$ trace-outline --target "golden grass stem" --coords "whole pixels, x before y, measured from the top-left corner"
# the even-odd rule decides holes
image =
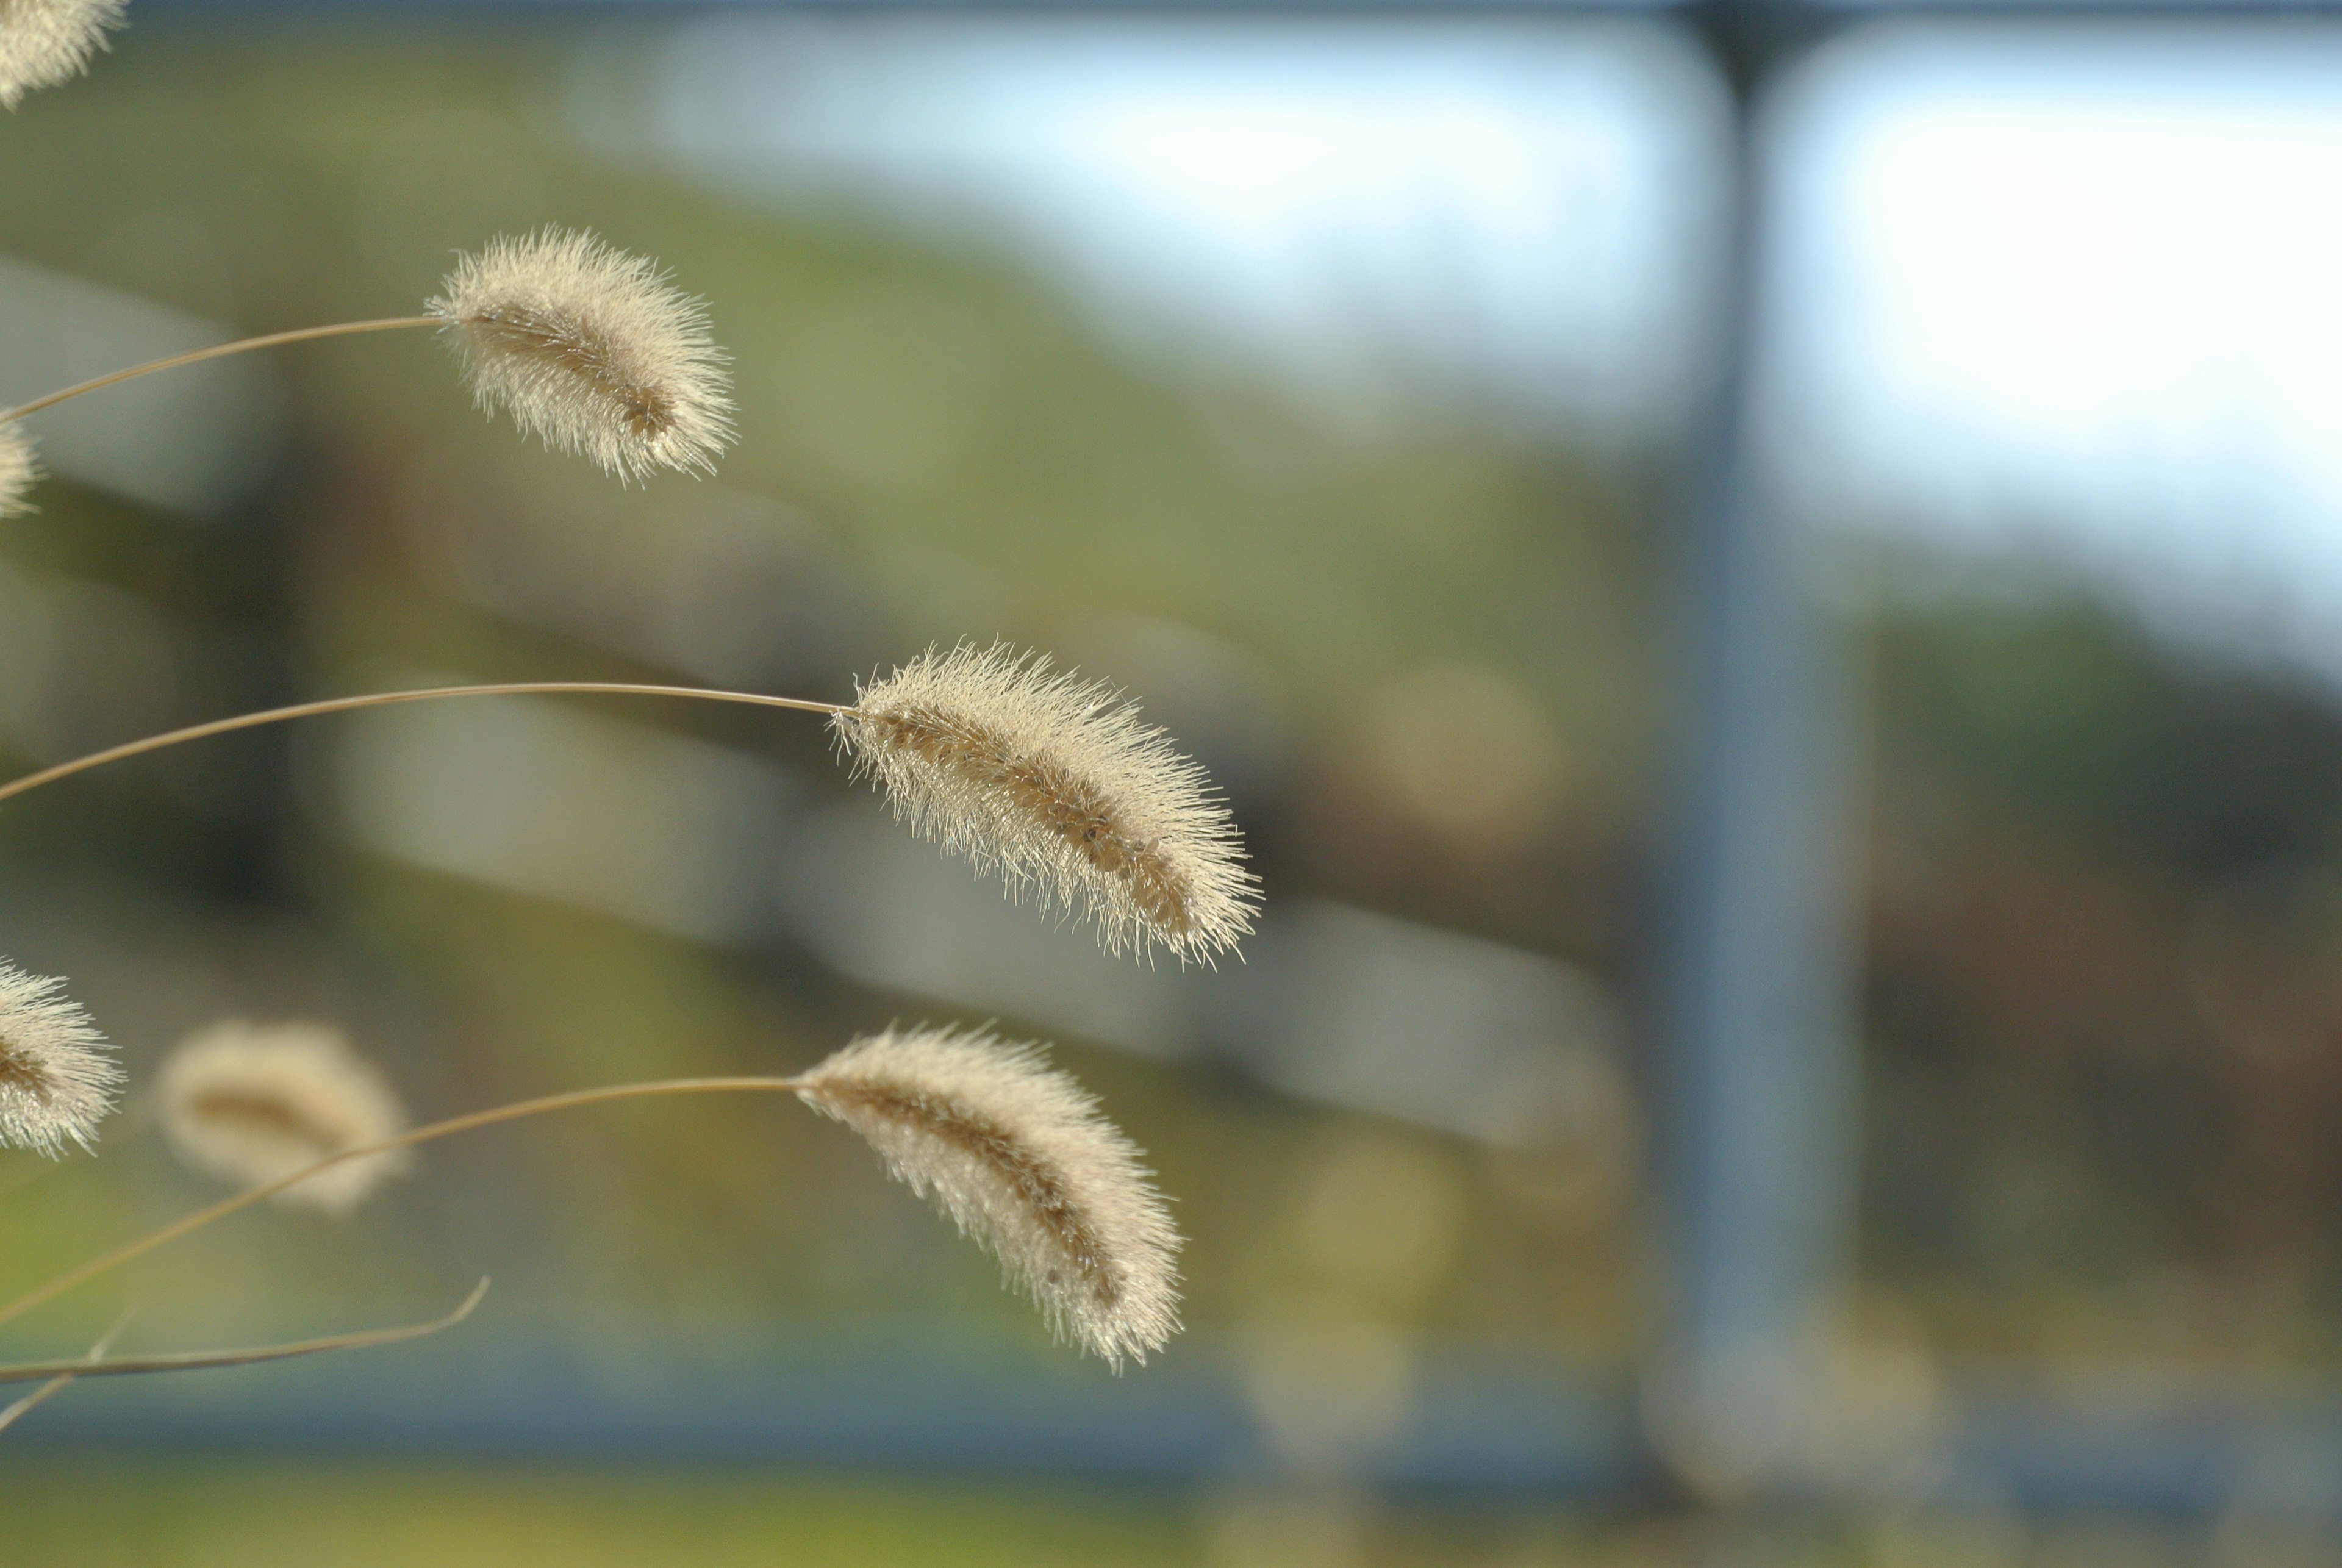
[[[0,1412],[0,1432],[4,1432],[33,1410],[62,1391],[78,1374],[75,1372],[65,1372],[53,1377],[35,1391],[18,1399]],[[93,1344],[84,1360],[92,1365],[102,1361],[115,1341],[126,1327],[136,1309],[126,1308],[100,1339]]]
[[[154,735],[65,762],[0,785],[0,802],[90,769],[189,742],[274,724],[402,703],[475,696],[565,694],[666,696],[740,704],[834,714],[848,710],[837,704],[762,694],[672,685],[582,682],[537,682],[436,687],[328,699],[243,714]]]
[[[343,1163],[430,1142],[448,1135],[554,1112],[628,1099],[676,1094],[729,1093],[797,1093],[806,1081],[796,1078],[743,1076],[656,1080],[555,1094],[463,1114],[418,1127],[381,1141],[347,1149],[293,1173],[219,1201],[62,1274],[0,1307],[2,1324],[75,1287],[201,1228],[266,1199],[307,1178]]]
[[[28,1406],[69,1381],[94,1376],[126,1375],[245,1365],[341,1350],[375,1347],[427,1336],[460,1323],[473,1313],[488,1290],[489,1281],[485,1276],[464,1301],[450,1313],[428,1322],[229,1351],[175,1353],[103,1360],[104,1342],[86,1357],[63,1361],[0,1364],[0,1383],[49,1379],[47,1386],[20,1403]]]
[[[0,424],[18,419],[91,392],[161,371],[225,356],[300,342],[396,329],[442,326],[444,323],[436,316],[426,315],[353,322],[275,333],[209,346],[131,366],[79,383],[0,412]]]

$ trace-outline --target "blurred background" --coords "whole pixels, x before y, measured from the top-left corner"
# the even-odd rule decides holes
[[[139,3],[111,55],[0,125],[0,401],[232,335],[416,310],[461,249],[547,223],[592,227],[706,297],[737,375],[742,437],[715,479],[623,487],[478,415],[444,346],[414,334],[323,343],[160,376],[40,415],[41,511],[0,524],[0,768],[13,774],[158,729],[307,697],[466,680],[703,683],[834,700],[931,644],[1005,637],[1126,687],[1226,789],[1268,900],[1245,962],[1207,971],[1111,959],[906,835],[801,715],[606,699],[499,700],[388,710],[190,745],[47,789],[0,812],[0,954],[70,985],[121,1048],[133,1089],[97,1159],[0,1152],[0,1253],[13,1290],[211,1198],[147,1123],[139,1090],[185,1033],[223,1017],[340,1023],[421,1118],[626,1078],[794,1070],[888,1021],[966,1021],[1046,1040],[1150,1154],[1187,1235],[1188,1334],[1122,1378],[1074,1356],[844,1130],[764,1103],[617,1105],[445,1143],[352,1221],[246,1213],[6,1328],[9,1356],[75,1354],[131,1303],[130,1349],[244,1343],[431,1316],[491,1273],[481,1314],[426,1343],[272,1368],[74,1387],[0,1440],[0,1517],[19,1562],[1374,1565],[2331,1563],[2342,1547],[2342,33],[2316,21],[2066,24],[1859,14],[1386,15]]]

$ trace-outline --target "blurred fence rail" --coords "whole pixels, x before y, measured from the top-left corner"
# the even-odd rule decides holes
[[[764,1463],[1082,1480],[1172,1487],[1308,1474],[1262,1427],[1232,1361],[1204,1349],[1119,1382],[1057,1360],[937,1356],[926,1336],[886,1344],[864,1336],[794,1353],[767,1344],[726,1347],[628,1330],[626,1375],[573,1330],[550,1322],[529,1330],[485,1325],[461,1344],[313,1364],[295,1378],[249,1370],[141,1386],[91,1384],[46,1413],[43,1446],[368,1455],[458,1453],[508,1459]],[[2280,1398],[2176,1385],[2164,1394],[2045,1393],[2013,1377],[1971,1382],[1919,1426],[1891,1433],[1857,1422],[1778,1477],[1774,1500],[1787,1507],[1974,1506],[2057,1513],[2130,1511],[2186,1522],[2250,1513],[2329,1523],[2342,1516],[2342,1390],[2328,1388]],[[1626,1381],[1461,1353],[1432,1359],[1400,1425],[1345,1461],[1345,1480],[1423,1504],[1654,1503],[1673,1494],[1673,1482],[1641,1437],[1635,1391]]]

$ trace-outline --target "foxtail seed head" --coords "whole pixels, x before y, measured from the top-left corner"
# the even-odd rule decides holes
[[[0,419],[0,519],[32,510],[27,495],[41,475],[31,439],[18,422]]]
[[[464,256],[425,308],[447,325],[484,410],[508,409],[518,426],[559,451],[583,454],[627,482],[662,468],[713,473],[714,460],[733,438],[726,357],[712,340],[705,303],[675,289],[654,262],[616,250],[589,233],[548,228],[532,235],[495,239],[479,255]]]
[[[174,1149],[185,1162],[219,1179],[252,1186],[275,1180],[335,1154],[394,1136],[405,1128],[405,1110],[380,1074],[352,1050],[339,1031],[316,1024],[255,1025],[236,1020],[215,1024],[188,1037],[165,1064],[158,1087],[165,1129]],[[385,1180],[409,1168],[409,1151],[396,1150],[345,1162],[275,1194],[278,1202],[345,1216]]]
[[[851,1127],[877,1149],[892,1173],[999,1258],[1009,1283],[1031,1296],[1052,1329],[1118,1367],[1126,1356],[1142,1362],[1178,1331],[1177,1233],[1132,1143],[1096,1114],[1095,1099],[1066,1074],[1049,1068],[1038,1046],[1005,1044],[986,1032],[923,1027],[886,1032],[857,1041],[804,1075],[798,1093],[811,1106]]]
[[[112,1095],[123,1074],[107,1053],[110,1048],[85,1011],[62,994],[63,980],[30,975],[0,962],[0,1144],[27,1147],[55,1158],[67,1140],[92,1148],[97,1123],[113,1109]]]
[[[1259,898],[1233,822],[1197,764],[1184,756],[1110,686],[1053,672],[1047,657],[964,644],[943,654],[933,650],[861,690],[856,704],[831,720],[842,746],[916,833],[1000,875],[1011,895],[1078,911],[1096,922],[1110,952],[1161,944],[1181,960],[1210,961],[1250,934]]]
[[[106,47],[105,33],[124,24],[126,0],[0,0],[0,108],[13,110],[26,93],[63,83],[83,73],[95,53]]]

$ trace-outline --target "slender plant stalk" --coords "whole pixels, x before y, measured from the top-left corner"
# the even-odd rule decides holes
[[[446,325],[436,315],[418,315],[354,322],[286,331],[208,346],[118,370],[62,389],[0,412],[0,423],[6,423],[43,410],[85,394],[160,371],[242,353],[300,342],[388,330],[439,326]]]
[[[0,1307],[0,1323],[4,1323],[69,1290],[183,1236],[258,1203],[309,1177],[345,1162],[427,1143],[451,1134],[554,1112],[626,1099],[674,1094],[727,1093],[796,1093],[806,1081],[796,1078],[742,1076],[659,1080],[565,1092],[455,1116],[336,1154],[295,1172],[215,1203],[70,1271]]]
[[[90,769],[195,740],[274,724],[402,703],[475,696],[565,694],[668,696],[799,710],[826,714],[847,711],[841,705],[815,701],[695,687],[615,683],[542,682],[437,687],[329,699],[238,715],[157,734],[65,762],[0,785],[0,802]]]
[[[4,1432],[31,1411],[55,1395],[75,1379],[76,1373],[67,1372],[53,1377],[33,1393],[20,1397],[0,1413],[0,1432]],[[100,1339],[95,1343],[84,1360],[92,1364],[101,1362],[115,1340],[125,1328],[135,1313],[135,1308],[126,1308]]]
[[[445,1315],[425,1323],[357,1332],[265,1346],[215,1352],[175,1353],[102,1360],[104,1342],[86,1357],[62,1361],[0,1364],[0,1383],[50,1379],[45,1387],[19,1403],[28,1406],[64,1383],[79,1378],[186,1371],[251,1364],[341,1350],[374,1347],[426,1336],[455,1325],[470,1315],[487,1292],[489,1281],[484,1277],[461,1304]]]

